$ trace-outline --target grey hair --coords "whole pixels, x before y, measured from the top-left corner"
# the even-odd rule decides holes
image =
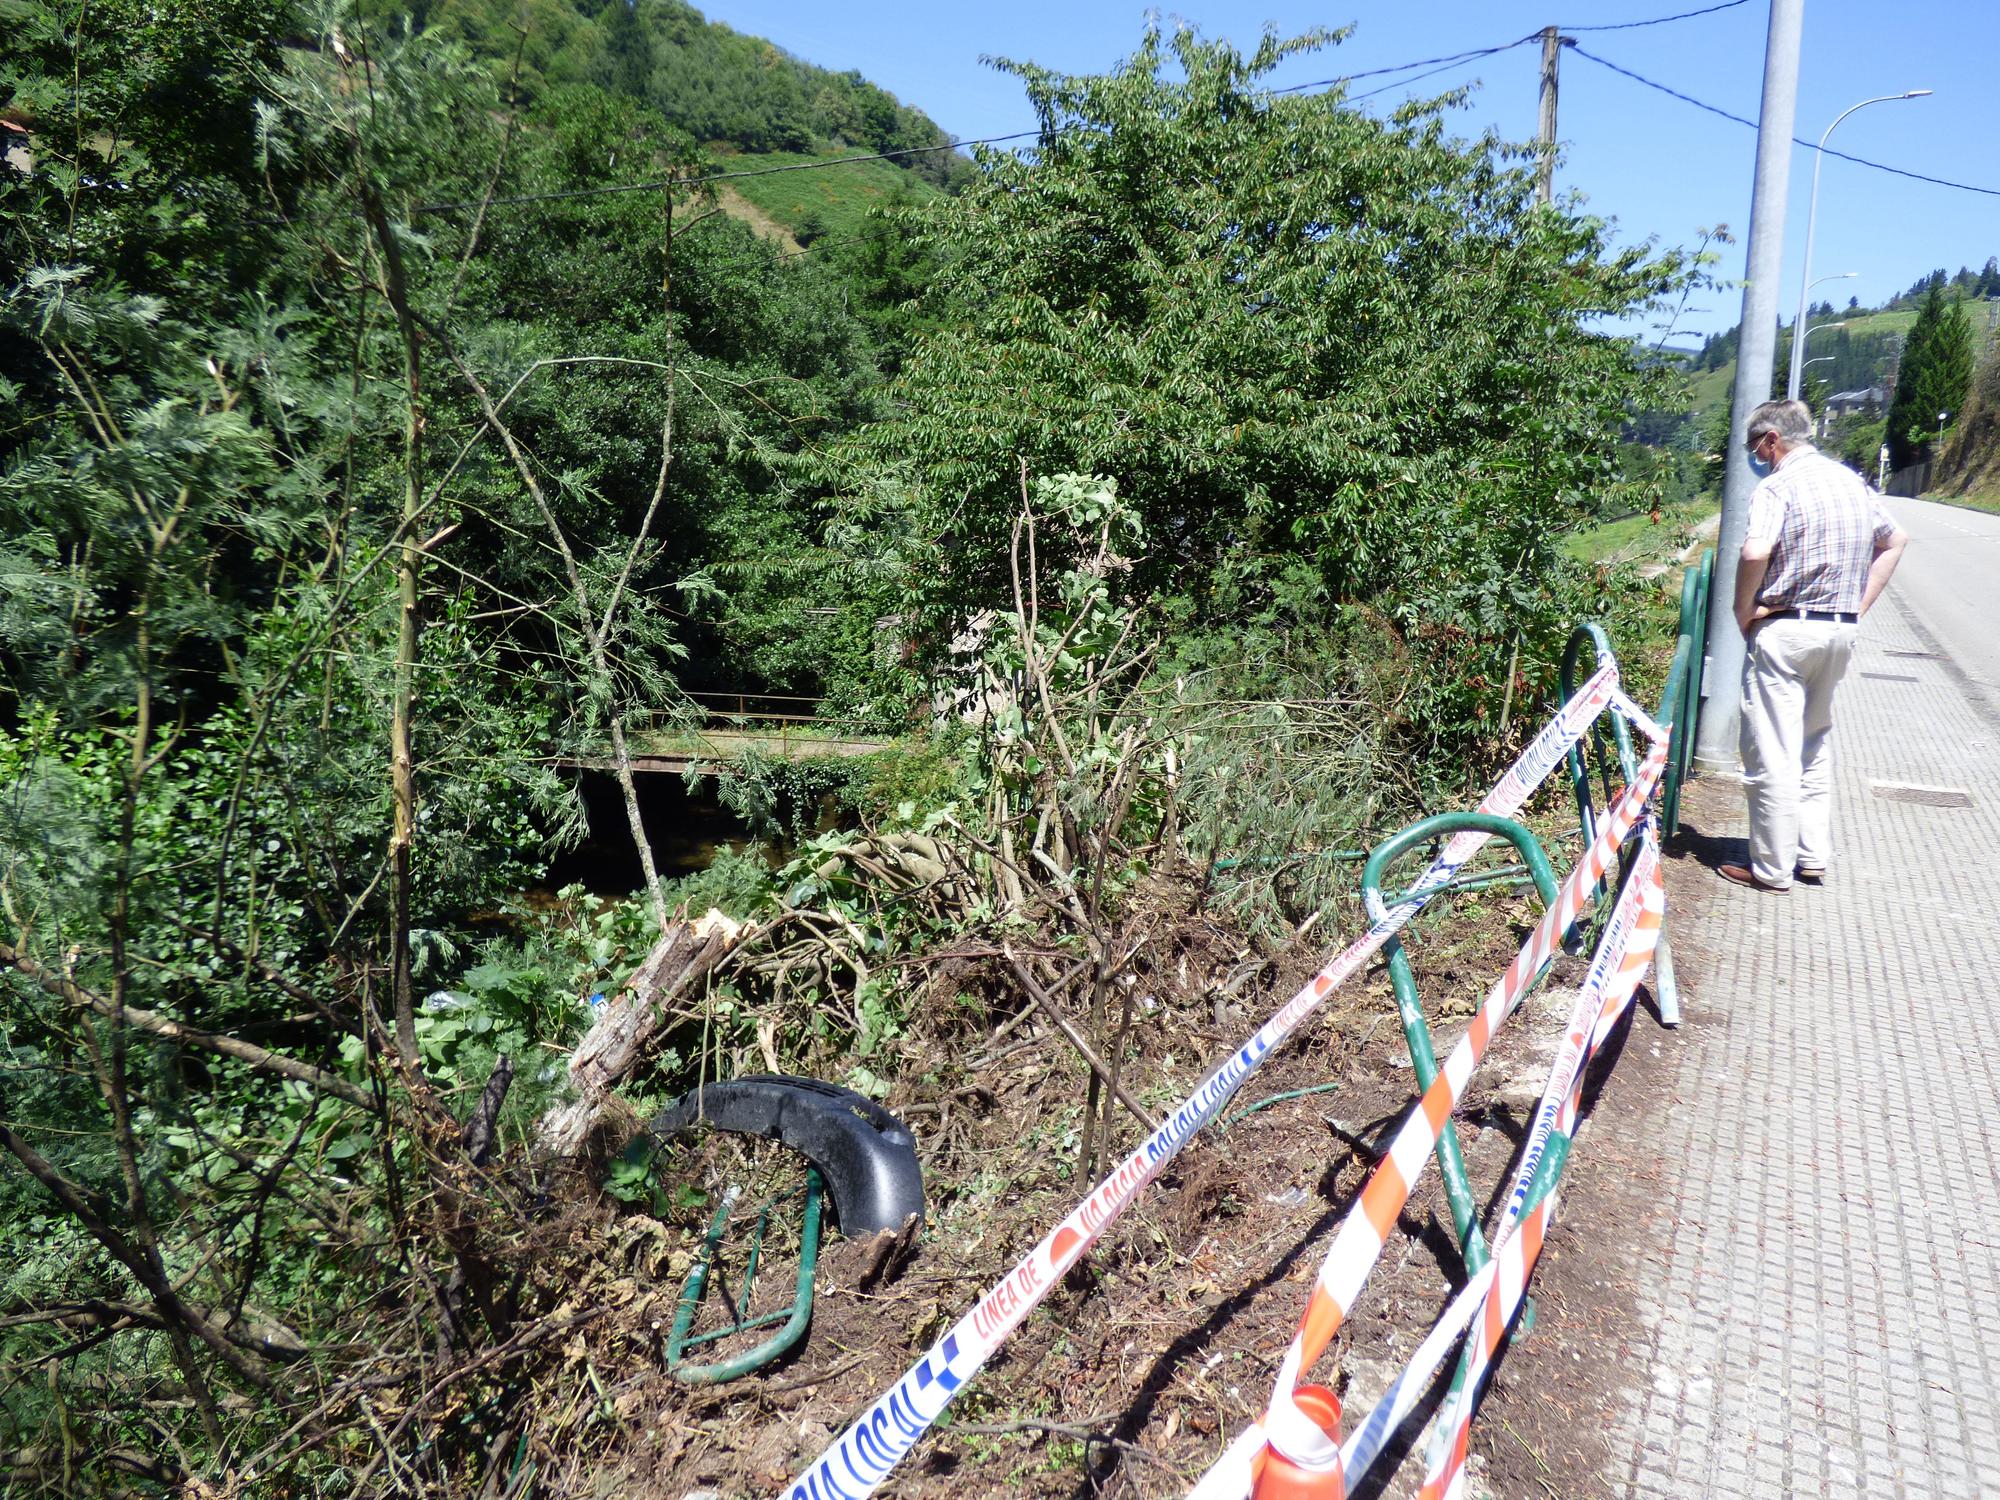
[[[1746,431],[1746,441],[1754,442],[1766,433],[1773,433],[1789,447],[1809,443],[1811,438],[1811,412],[1803,401],[1778,399],[1767,401],[1755,407],[1750,415]]]

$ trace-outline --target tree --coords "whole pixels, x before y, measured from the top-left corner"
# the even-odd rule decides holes
[[[1942,420],[1946,426],[1962,413],[1974,369],[1974,337],[1970,319],[1959,301],[1945,297],[1940,278],[1929,287],[1907,339],[1898,382],[1888,416],[1888,436],[1892,465],[1900,468],[1931,456]]]
[[[916,348],[894,390],[900,414],[857,439],[877,500],[909,508],[917,533],[937,540],[922,586],[938,632],[1004,597],[1018,470],[1109,473],[1137,507],[1153,546],[1135,581],[1156,598],[1178,598],[1201,628],[1221,629],[1270,609],[1280,576],[1295,576],[1337,618],[1383,622],[1411,657],[1399,706],[1419,736],[1460,744],[1499,699],[1515,632],[1529,631],[1523,661],[1557,650],[1561,531],[1613,497],[1616,441],[1629,411],[1670,405],[1671,367],[1594,330],[1600,318],[1632,314],[1697,273],[1691,256],[1611,247],[1601,221],[1535,206],[1533,175],[1509,165],[1495,145],[1454,141],[1437,109],[1413,108],[1384,121],[1343,106],[1338,95],[1274,95],[1263,81],[1284,59],[1328,46],[1336,37],[1267,38],[1254,55],[1155,25],[1117,72],[1076,78],[1016,63],[1043,132],[1032,156],[985,152],[979,182],[926,211],[927,235],[950,269],[934,302],[941,329]]]

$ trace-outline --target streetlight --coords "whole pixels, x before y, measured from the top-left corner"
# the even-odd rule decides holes
[[[1948,411],[1941,411],[1938,415],[1938,445],[1941,449],[1945,422],[1950,415]]]
[[[1801,345],[1810,339],[1812,334],[1823,330],[1844,328],[1848,326],[1846,320],[1824,323],[1806,328],[1802,338],[1795,340]],[[1823,360],[1833,360],[1837,356],[1823,356],[1813,360],[1806,361],[1800,367],[1801,373],[1805,365]],[[1839,278],[1821,278],[1826,280]],[[1787,399],[1797,399],[1795,396]]]
[[[1860,272],[1844,272],[1821,277],[1810,282],[1802,298],[1801,309],[1793,328],[1793,344],[1795,352],[1805,341],[1799,337],[1799,330],[1805,315],[1806,299],[1813,288],[1833,280],[1857,278]],[[1797,372],[1801,366],[1796,351],[1791,357],[1787,399],[1797,399]],[[1821,328],[1845,325],[1841,324],[1819,324],[1805,329],[1805,339]]]
[[[1834,130],[1847,116],[1868,105],[1926,97],[1933,92],[1928,89],[1916,89],[1897,94],[1866,99],[1849,108],[1836,117],[1823,134],[1816,152],[1812,193],[1810,201],[1804,263],[1802,267],[1802,288],[1795,330],[1803,329],[1807,303],[1806,298],[1811,285],[1810,274],[1820,174],[1826,142]],[[1788,399],[1797,399],[1801,382],[1803,351],[1803,340],[1795,335],[1787,391]]]
[[[1817,420],[1816,438],[1824,438],[1830,419],[1823,409]],[[1801,377],[1804,369],[1815,363],[1836,361],[1839,356],[1819,356],[1805,361],[1801,369]],[[1818,325],[1822,326],[1845,326],[1843,325]],[[1808,334],[1817,329],[1808,329]]]

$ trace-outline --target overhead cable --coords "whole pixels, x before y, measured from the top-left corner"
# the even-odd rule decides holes
[[[1050,132],[1032,129],[986,137],[962,139],[925,146],[773,166],[647,180],[633,183],[492,197],[489,207],[659,191],[671,188],[880,161],[895,161],[978,145],[988,145],[1047,136]],[[1363,79],[1430,70],[1347,99],[1352,104],[1469,61],[1505,53],[1540,38],[1538,30],[1513,41],[1390,66],[1368,69],[1268,91],[1274,96],[1328,89]],[[1734,8],[1749,0],[1725,0],[1719,5],[1639,21],[1595,26],[1563,26],[1562,31],[1624,30],[1670,23]],[[478,209],[476,200],[417,205],[411,211],[413,215]],[[1627,71],[1575,48],[1580,54],[1622,72]],[[1728,118],[1738,118],[1711,106],[1701,105]]]
[[[1419,60],[1405,64],[1360,71],[1269,91],[1273,96],[1306,92],[1315,89],[1326,89],[1362,79],[1406,72],[1435,65],[1451,65],[1505,52],[1539,37],[1537,32],[1508,43],[1468,50],[1453,54]]]
[[[1757,122],[1694,97],[1570,43],[1571,51],[1612,71],[1707,112],[1754,130],[1758,128]],[[1901,177],[1930,184],[1987,196],[2000,197],[2000,189],[1976,185],[1916,172],[1818,145],[1814,142],[1794,136],[1792,143],[1821,151],[1826,155]]]
[[[1585,32],[1616,31],[1649,27],[1708,15],[1736,8],[1749,2],[1747,0],[1726,0],[1722,3],[1695,10],[1633,22],[1576,25],[1564,24],[1556,28],[1562,32]]]

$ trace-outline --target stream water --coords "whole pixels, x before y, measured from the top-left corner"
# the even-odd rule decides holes
[[[716,799],[713,778],[705,778],[691,791],[680,775],[648,774],[637,778],[641,817],[660,877],[673,879],[707,868],[723,848],[741,850],[753,840],[747,826]],[[583,842],[552,860],[545,882],[550,891],[577,883],[598,896],[623,896],[643,889],[643,877],[621,793],[614,777],[606,772],[583,772],[580,786],[589,833]],[[783,844],[766,840],[776,856],[788,852]]]

